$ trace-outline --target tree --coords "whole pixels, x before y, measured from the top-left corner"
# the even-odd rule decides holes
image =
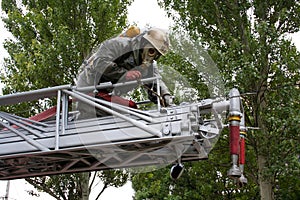
[[[214,199],[220,200],[229,199],[256,199],[259,192],[257,186],[251,180],[247,185],[242,188],[239,187],[226,176],[228,170],[230,166],[230,158],[226,154],[228,151],[228,138],[225,133],[218,141],[216,147],[211,151],[207,160],[188,162],[184,163],[184,171],[181,177],[175,181],[170,178],[170,170],[171,166],[155,171],[133,175],[132,180],[132,185],[135,191],[134,200],[140,200],[145,199],[158,200],[162,199],[167,200],[186,200],[195,199],[199,200]]]
[[[58,1],[54,0],[26,0],[22,1],[10,0],[2,0],[2,10],[5,11],[7,17],[3,19],[6,27],[12,34],[14,38],[6,41],[4,46],[11,57],[5,59],[1,81],[4,84],[3,93],[6,94],[43,88],[65,84],[72,84],[77,73],[77,70],[84,59],[88,56],[92,49],[103,41],[119,33],[126,26],[127,12],[127,8],[132,1],[130,0],[123,1],[93,0],[81,0],[77,1],[67,0]],[[31,178],[27,180],[39,189],[47,192],[51,195],[58,199],[88,199],[90,189],[88,186],[90,173],[82,173],[56,176]],[[47,108],[55,102],[53,98],[49,100],[45,100],[43,104],[39,102],[33,102],[2,108],[9,112],[26,117],[30,116]],[[125,175],[116,171],[109,171],[107,172],[99,172],[98,176],[109,181],[105,184],[105,188],[111,185],[121,186],[124,183]]]
[[[183,1],[167,0],[159,2],[177,22],[176,26],[186,30],[196,41],[200,41],[207,50],[217,64],[225,81],[225,88],[238,87],[242,94],[244,105],[246,124],[251,127],[260,127],[255,131],[250,131],[247,142],[248,146],[246,173],[250,185],[245,193],[238,198],[245,199],[250,192],[253,199],[259,198],[264,199],[293,199],[299,195],[299,191],[290,189],[294,187],[299,188],[300,181],[294,177],[299,177],[299,145],[295,145],[300,141],[299,128],[299,52],[285,35],[299,31],[300,23],[299,17],[300,5],[299,1],[263,1],[259,0],[249,1],[203,1],[189,0]],[[216,167],[224,162],[224,152],[212,151],[213,161],[209,161],[216,170],[222,173],[222,177],[227,174]],[[200,190],[200,186],[190,187],[191,179],[182,186],[186,193]],[[215,188],[216,182],[216,177],[210,177],[214,180],[211,184],[208,179],[200,185],[210,185]],[[165,196],[170,195],[170,189],[165,190]],[[140,190],[148,185],[136,187]],[[194,174],[188,173],[188,177],[192,178]],[[219,162],[215,162],[214,158],[220,158]],[[146,197],[156,199],[156,195]],[[223,144],[219,141],[216,148]],[[218,190],[226,191],[224,187]],[[211,193],[211,197],[217,198]]]
[[[88,195],[92,189],[97,183],[97,179],[100,179],[103,185],[102,189],[96,188],[100,190],[99,191],[96,199],[99,199],[101,195],[107,188],[111,186],[116,187],[121,187],[127,182],[128,178],[128,173],[122,170],[107,170],[103,171],[95,172],[88,174],[89,173],[66,174],[58,175],[49,177],[47,176],[41,178],[37,177],[31,178],[27,178],[26,181],[33,185],[37,190],[46,192],[57,199],[69,200],[67,199],[89,199],[88,196],[83,198],[83,190],[85,185],[81,184],[86,182],[86,181],[91,183],[87,185],[88,187]]]

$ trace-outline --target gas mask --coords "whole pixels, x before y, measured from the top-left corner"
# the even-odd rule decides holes
[[[143,48],[142,57],[142,65],[144,68],[148,68],[153,62],[154,60],[158,59],[160,55],[158,51],[150,44],[148,44]]]

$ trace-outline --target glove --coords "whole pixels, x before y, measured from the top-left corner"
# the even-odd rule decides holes
[[[165,107],[173,105],[173,97],[169,94],[165,94],[163,97],[163,101],[165,102],[163,102]]]
[[[126,72],[125,79],[128,81],[140,79],[142,76],[141,72],[137,70],[133,70]]]

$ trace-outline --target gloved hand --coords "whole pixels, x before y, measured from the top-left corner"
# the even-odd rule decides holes
[[[141,72],[137,70],[133,70],[126,72],[125,79],[128,81],[140,79],[142,76]]]
[[[173,97],[169,94],[165,94],[163,97],[163,101],[165,102],[163,102],[165,107],[173,105]]]

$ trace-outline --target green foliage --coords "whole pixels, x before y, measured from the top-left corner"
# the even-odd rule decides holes
[[[173,53],[175,52],[170,52],[164,57],[159,61],[163,64],[164,68],[162,74],[162,76],[167,83],[170,82],[168,85],[171,91],[180,92],[180,94],[176,93],[175,97],[179,104],[184,101],[188,102],[194,100],[198,98],[209,98],[209,92],[207,87],[204,82],[204,80],[200,77],[198,69],[196,68],[189,62],[180,55]],[[188,92],[182,92],[186,89],[192,89],[196,90],[189,96],[183,96]],[[175,83],[176,80],[176,85]]]
[[[65,174],[57,176],[56,175],[49,177],[44,177],[40,178],[36,177],[34,178],[26,179],[30,184],[34,185],[34,187],[40,191],[42,191],[46,192],[52,196],[57,199],[77,199],[82,195],[82,191],[80,182],[83,174]]]
[[[82,199],[83,191],[83,185],[82,181],[86,178],[90,178],[90,173],[78,173],[76,174],[69,174],[55,175],[48,177],[41,177],[43,178],[38,177],[25,179],[31,184],[35,186],[34,187],[40,191],[46,192],[52,196],[57,199],[61,199],[65,200],[70,199],[74,200],[77,199]],[[119,170],[108,170],[96,172],[93,174],[99,178],[104,186],[98,192],[99,196],[103,193],[106,188],[111,186],[118,187],[122,186],[126,183],[128,179],[128,175],[125,171]],[[91,182],[93,184],[95,176]],[[91,190],[91,187],[87,189]]]
[[[103,41],[120,33],[126,25],[127,15],[127,7],[131,4],[132,0],[119,1],[115,0],[94,0],[82,1],[64,0],[60,1],[52,0],[25,0],[21,1],[11,0],[2,0],[2,9],[7,16],[3,19],[6,28],[10,31],[14,38],[6,41],[4,45],[10,56],[5,61],[1,75],[1,81],[4,85],[3,94],[7,94],[49,87],[66,84],[73,84],[79,67],[84,59],[88,56],[92,49]],[[27,180],[39,189],[47,192],[54,197],[58,199],[82,199],[85,194],[84,188],[88,189],[89,177],[89,173],[84,173],[45,177],[39,177]],[[30,116],[48,108],[55,102],[55,99],[46,99],[41,102],[29,102],[0,109],[26,117]],[[123,185],[127,179],[127,174],[120,173],[119,171],[109,171],[105,172],[99,172],[100,179],[106,183],[106,187],[113,185],[117,187]]]
[[[193,38],[201,42],[206,48],[218,67],[225,83],[225,91],[236,86],[242,94],[246,125],[252,127],[259,127],[261,130],[250,130],[248,134],[245,172],[249,183],[246,187],[238,190],[225,177],[224,166],[228,171],[229,163],[228,152],[222,148],[227,137],[225,131],[211,153],[208,161],[197,163],[189,163],[182,180],[178,180],[175,185],[180,184],[180,192],[174,193],[175,184],[163,177],[168,171],[153,171],[153,180],[144,183],[138,182],[141,177],[137,176],[133,179],[133,184],[137,191],[136,199],[202,199],[250,199],[296,199],[299,195],[298,189],[300,184],[299,175],[299,144],[300,139],[299,130],[299,79],[299,65],[300,57],[299,52],[285,35],[299,31],[300,23],[300,1],[233,1],[229,0],[221,1],[206,1],[188,0],[184,1],[172,0],[158,1],[176,22],[175,27],[177,31],[186,31]],[[178,69],[184,73],[191,85],[196,86],[198,80],[194,78],[195,73],[185,73],[186,64]],[[156,178],[161,181],[158,188],[168,188],[158,191],[149,191],[151,182],[155,182]],[[217,172],[222,173],[223,185],[218,181]],[[171,58],[175,65],[181,66],[181,61]],[[193,196],[196,190],[202,197]],[[198,179],[193,175],[199,173]],[[204,88],[198,88],[203,93]]]
[[[6,41],[5,46],[10,56],[5,63],[5,69],[1,79],[5,85],[4,94],[64,84],[68,84],[73,83],[78,68],[84,59],[89,53],[93,47],[108,38],[120,32],[126,24],[127,7],[131,1],[84,1],[34,1],[28,0],[18,4],[12,0],[3,0],[2,7],[8,17],[3,19],[7,29],[15,36],[13,40]]]
[[[132,179],[133,187],[135,191],[135,200],[149,199],[154,200],[166,199],[167,200],[186,200],[195,199],[199,200],[214,199],[218,199],[222,200],[227,199],[258,199],[258,189],[254,182],[250,179],[247,185],[242,188],[239,187],[227,177],[227,171],[230,166],[230,160],[229,156],[219,156],[228,152],[228,133],[225,131],[224,135],[219,139],[218,144],[211,152],[208,160],[198,161],[183,163],[185,168],[181,177],[175,181],[171,179],[169,174],[171,166],[159,170],[146,173],[135,174]],[[251,170],[255,170],[255,166],[251,169],[253,167],[250,160],[246,159],[250,162],[245,171]],[[254,152],[250,150],[247,154],[251,154]]]
[[[125,172],[127,171],[121,170],[106,170],[104,171],[98,172],[98,176],[104,184],[109,186],[118,187],[123,186],[127,181],[128,177],[128,173]]]

